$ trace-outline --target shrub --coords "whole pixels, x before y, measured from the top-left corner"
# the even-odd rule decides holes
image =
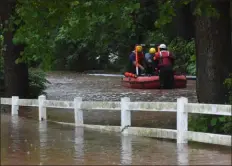
[[[224,83],[226,87],[228,90],[228,101],[231,105],[232,103],[232,73],[231,73],[229,78],[226,79]]]
[[[191,115],[189,119],[189,130],[193,131],[202,132],[214,133],[223,134],[232,134],[232,118],[229,116],[225,116],[207,115]]]
[[[225,116],[199,115],[191,115],[189,121],[189,126],[190,130],[202,132],[208,132],[224,134],[232,134],[232,120],[231,116]],[[232,104],[232,75],[230,75],[230,77],[225,80],[225,86],[227,87],[228,91],[228,103],[231,104]]]
[[[45,94],[45,95],[47,94],[43,91],[45,91],[47,87],[47,85],[49,82],[48,80],[47,82],[46,75],[42,70],[38,70],[30,69],[29,72],[29,92],[28,97],[31,98],[36,98],[40,95]]]
[[[44,94],[46,95],[45,91],[49,82],[46,78],[46,74],[41,70],[37,70],[31,69],[29,71],[29,89],[27,98],[36,98],[40,95]],[[3,92],[4,90],[4,74],[3,70],[0,70],[0,92]]]
[[[194,39],[188,41],[178,37],[171,41],[169,45],[168,46],[169,50],[173,52],[175,56],[175,69],[188,74],[195,75],[196,75],[196,60],[195,47],[195,43]]]

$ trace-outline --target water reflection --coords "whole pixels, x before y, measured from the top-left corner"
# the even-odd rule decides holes
[[[46,150],[48,146],[47,141],[48,141],[47,138],[48,140],[47,136],[48,138],[47,127],[47,121],[40,121],[39,124],[39,133],[40,149],[40,164],[43,164],[47,159],[47,157]]]
[[[132,101],[176,101],[177,98],[181,96],[188,97],[190,102],[197,102],[195,87],[195,81],[188,81],[187,88],[181,89],[164,90],[156,89],[131,89],[125,88],[121,86],[121,78],[115,77],[94,76],[77,74],[78,73],[64,73],[54,72],[49,74],[47,78],[51,84],[49,84],[47,90],[46,90],[48,99],[61,100],[68,100],[72,101],[76,96],[82,97],[84,101],[85,100],[96,101],[120,101],[120,98],[125,97],[130,97]]]
[[[84,128],[82,127],[76,127],[75,130],[75,139],[74,137],[75,142],[74,146],[75,152],[75,158],[78,158],[78,162],[79,160],[80,164],[84,164]]]
[[[121,164],[124,165],[131,165],[132,163],[132,137],[130,136],[121,136]]]
[[[177,146],[177,163],[180,165],[189,165],[189,161],[188,154],[189,156],[188,148],[188,144],[182,144],[178,143]]]
[[[20,146],[19,131],[19,119],[18,115],[15,115],[11,116],[11,121],[12,121],[10,130],[12,131],[10,136],[12,139],[11,147],[10,145],[9,148],[10,149],[14,152],[18,150],[19,148],[20,150],[19,144]]]
[[[85,130],[80,127],[76,127],[55,124],[51,123],[34,121],[18,117],[17,116],[13,117],[6,115],[1,115],[1,165],[13,165],[17,164],[24,165],[36,165],[40,164],[45,165],[71,165],[97,165],[95,164],[101,165],[105,164],[110,165],[114,164],[119,165],[161,165],[163,164],[168,165],[172,164],[185,165],[204,165],[206,164],[223,165],[231,163],[231,152],[230,147],[226,148],[219,146],[200,144],[199,146],[182,144],[176,145],[175,141],[158,140],[149,138],[130,136],[124,136],[114,133],[102,133],[97,131]]]

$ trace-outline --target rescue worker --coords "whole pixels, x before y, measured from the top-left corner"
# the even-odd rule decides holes
[[[130,55],[129,54],[130,68],[130,72],[136,74],[136,51],[137,49],[138,59],[138,68],[139,72],[138,75],[141,75],[142,71],[144,74],[145,70],[145,63],[144,54],[142,50],[142,46],[138,46],[140,45],[136,46],[136,50],[132,51]]]
[[[155,73],[155,68],[157,67],[157,63],[156,62],[158,61],[154,61],[154,57],[156,52],[156,49],[154,48],[150,48],[149,51],[149,53],[146,53],[145,56],[146,66],[146,70],[148,75],[154,75]]]
[[[159,61],[158,64],[159,74],[161,86],[164,88],[173,88],[174,84],[174,73],[173,68],[174,62],[174,58],[172,53],[168,51],[167,46],[164,44],[160,44],[159,47],[160,51],[155,54],[154,60],[158,60]]]

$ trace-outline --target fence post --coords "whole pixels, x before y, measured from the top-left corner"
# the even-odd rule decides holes
[[[11,111],[11,115],[18,115],[19,105],[18,106],[19,102],[18,104],[19,98],[18,96],[12,96],[12,102]]]
[[[177,99],[177,143],[188,143],[188,113],[186,109],[185,111],[184,105],[188,103],[188,99],[184,97],[182,97]]]
[[[76,126],[83,126],[83,111],[81,109],[82,99],[81,97],[78,97],[74,98],[74,109],[75,123]]]
[[[124,134],[128,134],[128,130],[127,127],[131,126],[131,111],[129,109],[129,103],[127,102],[130,102],[130,98],[126,97],[122,98],[121,99],[121,132]]]
[[[42,95],[38,97],[39,107],[39,121],[46,120],[47,118],[47,114],[46,107],[44,107],[44,101],[46,100],[46,96]]]

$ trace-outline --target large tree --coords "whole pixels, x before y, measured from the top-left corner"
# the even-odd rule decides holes
[[[1,0],[0,3],[0,19],[4,29],[3,35],[4,39],[4,46],[5,48],[3,52],[4,64],[4,69],[5,91],[5,96],[10,97],[16,95],[20,97],[26,97],[28,93],[28,69],[26,64],[24,63],[16,63],[16,61],[19,57],[21,52],[23,51],[24,47],[23,45],[16,45],[13,43],[13,39],[15,31],[17,27],[13,24],[11,19],[13,14],[15,13],[15,9],[17,1],[15,0]]]
[[[196,63],[197,73],[197,87],[196,85],[198,101],[205,103],[223,103],[227,100],[226,93],[227,95],[227,90],[224,85],[224,81],[229,75],[232,71],[231,38],[230,9],[230,0],[181,0],[171,1],[167,0],[162,2],[162,6],[160,9],[160,17],[157,25],[161,27],[166,24],[172,22],[177,13],[176,14],[175,9],[180,10],[184,6],[188,5],[189,10],[192,8],[190,5],[194,5],[194,10],[195,30],[196,57],[197,61]],[[188,29],[188,25],[186,23],[183,25],[184,29]],[[182,14],[187,12],[185,10]],[[191,20],[190,17],[187,18]],[[182,15],[183,17],[187,17]],[[181,36],[185,36],[184,34]]]
[[[208,1],[209,5],[213,7],[216,11],[215,15],[205,15],[208,13],[202,13],[196,17],[196,40],[197,70],[197,95],[199,102],[208,103],[224,103],[226,100],[226,94],[227,90],[225,89],[223,84],[225,80],[228,76],[231,71],[232,63],[231,48],[231,40],[230,7],[230,0],[212,0]]]

